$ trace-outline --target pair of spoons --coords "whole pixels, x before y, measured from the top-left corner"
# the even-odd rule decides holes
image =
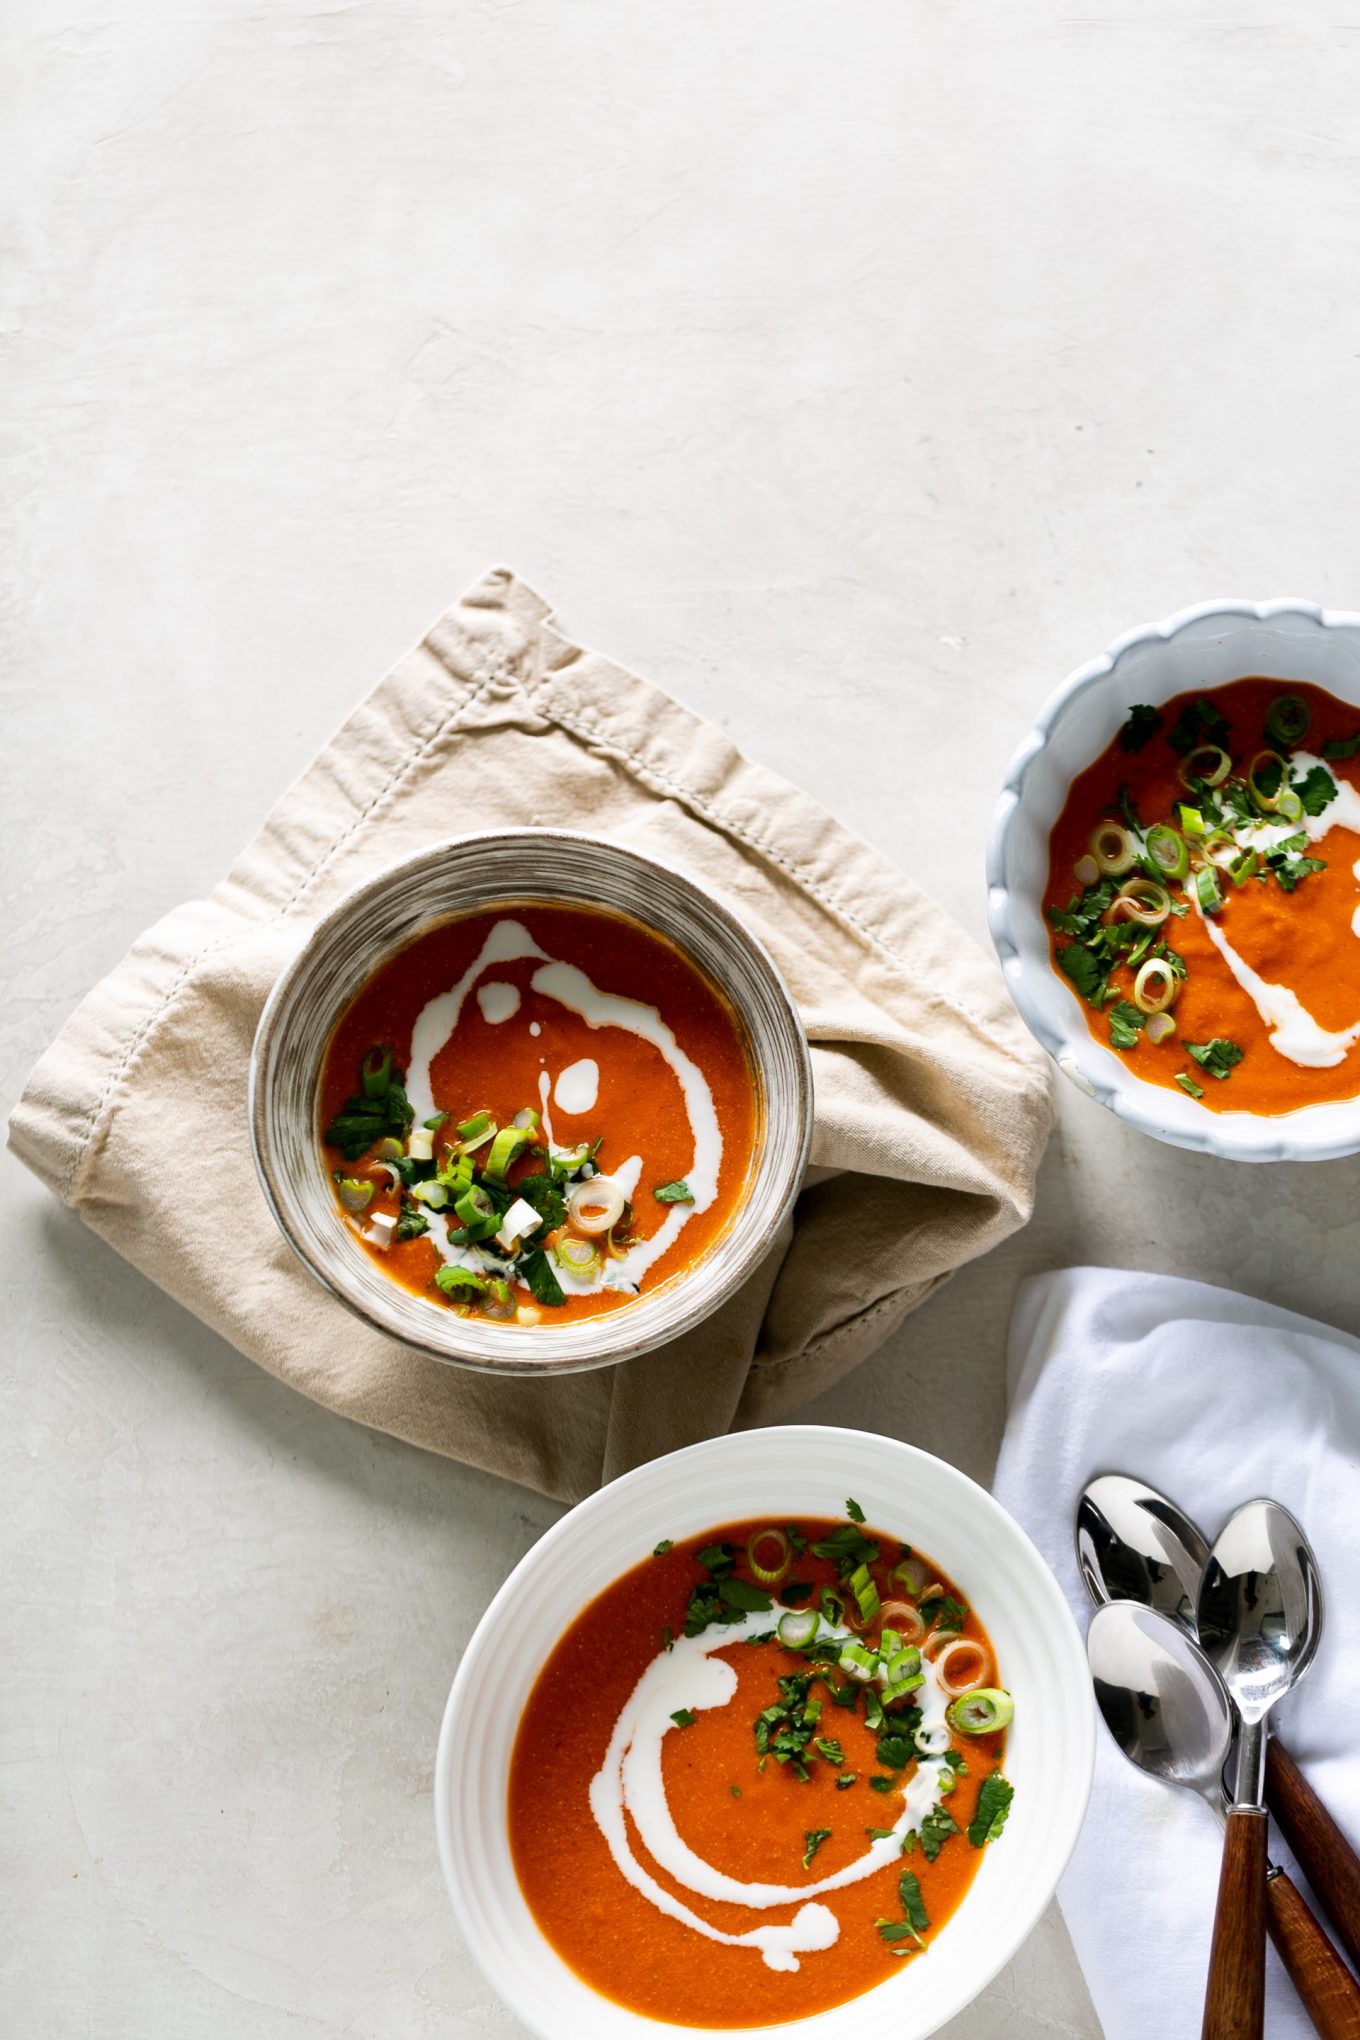
[[[1287,1754],[1263,1732],[1268,1710],[1309,1668],[1321,1628],[1321,1596],[1311,1549],[1292,1517],[1275,1503],[1255,1501],[1236,1513],[1212,1550],[1193,1522],[1158,1492],[1125,1476],[1107,1475],[1087,1484],[1076,1514],[1078,1560],[1097,1608],[1088,1645],[1098,1705],[1124,1755],[1154,1776],[1195,1789],[1224,1816],[1223,1772],[1238,1724],[1237,1787],[1226,1813],[1226,1838],[1203,2027],[1204,2040],[1257,2040],[1264,2023],[1264,1934],[1267,1927],[1318,2031],[1329,2040],[1360,2040],[1360,1988],[1285,1874],[1267,1863],[1265,1798],[1354,1959],[1360,1959],[1360,1861]]]

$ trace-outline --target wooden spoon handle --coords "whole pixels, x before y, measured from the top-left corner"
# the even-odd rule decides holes
[[[1264,1809],[1231,1807],[1228,1811],[1202,2027],[1202,2040],[1262,2040],[1264,2029],[1267,1816]]]
[[[1336,1930],[1340,1942],[1355,1964],[1360,1965],[1360,1859],[1292,1758],[1273,1737],[1266,1748],[1266,1799],[1279,1827]]]
[[[1267,1926],[1272,1940],[1318,2033],[1326,2040],[1360,2040],[1360,1987],[1285,1872],[1274,1870],[1267,1878]]]

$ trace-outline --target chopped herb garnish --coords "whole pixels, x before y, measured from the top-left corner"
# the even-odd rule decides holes
[[[1130,1001],[1122,1000],[1111,1008],[1109,1015],[1111,1041],[1114,1047],[1121,1050],[1127,1050],[1136,1046],[1139,1032],[1145,1027],[1148,1016]]]
[[[866,1520],[864,1511],[853,1498],[847,1498],[845,1506],[847,1515],[854,1523],[862,1525]]]
[[[968,1841],[976,1850],[1001,1836],[1014,1796],[1013,1788],[999,1771],[995,1771],[984,1781],[979,1794],[975,1815],[967,1830]]]
[[[903,1871],[899,1878],[899,1894],[905,1915],[918,1932],[924,1934],[928,1929],[930,1923],[922,1900],[918,1878],[911,1871]]]
[[[565,1301],[565,1295],[542,1248],[535,1248],[520,1257],[517,1265],[520,1276],[528,1285],[536,1301],[547,1306],[559,1305]]]
[[[1179,1087],[1190,1097],[1197,1100],[1204,1096],[1204,1089],[1185,1071],[1175,1073],[1174,1080]]]
[[[1148,705],[1131,706],[1128,718],[1120,734],[1120,745],[1126,752],[1135,753],[1141,750],[1163,725],[1164,718],[1157,710]]]
[[[1080,994],[1091,1003],[1098,1006],[1102,1003],[1108,978],[1108,968],[1103,966],[1091,950],[1078,942],[1057,950],[1056,959],[1059,967]]]
[[[1185,756],[1208,743],[1227,749],[1226,740],[1230,733],[1230,725],[1213,703],[1201,695],[1182,711],[1168,738],[1173,748]]]
[[[798,1525],[786,1524],[784,1528],[784,1533],[788,1539],[792,1551],[797,1555],[801,1555],[807,1548],[807,1537]]]
[[[818,1753],[833,1765],[843,1765],[845,1761],[844,1751],[839,1741],[833,1739],[819,1737],[814,1740],[814,1746]]]
[[[655,1200],[664,1204],[691,1203],[695,1201],[688,1184],[683,1180],[676,1180],[656,1188],[653,1193]]]
[[[652,1556],[661,1557],[667,1555],[675,1547],[672,1539],[667,1538],[661,1540],[654,1548]]]
[[[835,1781],[836,1790],[846,1790],[854,1785],[857,1779],[857,1774],[853,1772],[847,1772],[838,1776]]]
[[[870,1789],[880,1793],[887,1793],[896,1789],[898,1782],[893,1776],[874,1775],[869,1780]]]
[[[893,1734],[879,1738],[876,1748],[876,1761],[887,1769],[902,1769],[915,1758],[917,1752],[904,1735]]]
[[[927,1863],[934,1863],[945,1842],[951,1837],[961,1832],[958,1824],[943,1806],[935,1806],[927,1813],[921,1824],[919,1831],[922,1849]]]
[[[874,1841],[891,1838],[895,1831],[892,1827],[865,1827],[865,1833]]]
[[[1303,778],[1292,782],[1293,791],[1298,795],[1305,814],[1311,817],[1318,817],[1330,803],[1337,798],[1338,790],[1335,778],[1321,766],[1313,766]]]
[[[1186,1050],[1196,1063],[1210,1075],[1220,1080],[1226,1080],[1232,1068],[1243,1060],[1244,1051],[1237,1043],[1229,1039],[1215,1037],[1207,1043],[1201,1044],[1185,1042]]]
[[[1322,745],[1322,755],[1325,759],[1346,760],[1355,758],[1360,749],[1360,730],[1349,738],[1329,740]]]
[[[683,1708],[671,1713],[670,1718],[679,1729],[685,1729],[693,1725],[697,1719],[696,1713],[688,1708]]]
[[[730,1785],[729,1789],[731,1796],[735,1799],[740,1799],[742,1796],[742,1788],[735,1783]]]
[[[801,1866],[806,1869],[811,1867],[813,1858],[824,1842],[831,1838],[832,1833],[830,1829],[822,1828],[804,1832],[806,1847]]]
[[[963,1630],[969,1610],[952,1596],[945,1595],[920,1602],[920,1612],[928,1627],[937,1626],[945,1631]]]

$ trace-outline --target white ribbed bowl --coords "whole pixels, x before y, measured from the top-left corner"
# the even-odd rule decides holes
[[[564,1964],[541,1934],[519,1889],[505,1823],[508,1767],[522,1706],[551,1649],[580,1609],[667,1536],[679,1540],[743,1517],[841,1516],[847,1495],[859,1500],[870,1524],[916,1545],[941,1565],[975,1606],[995,1645],[1001,1678],[1016,1698],[1005,1766],[1016,1796],[1003,1838],[989,1847],[957,1915],[932,1939],[930,1952],[867,1993],[823,2014],[755,2029],[772,2040],[922,2040],[963,2009],[1010,1960],[1048,1905],[1077,1838],[1091,1786],[1095,1713],[1084,1648],[1061,1592],[1034,1546],[991,1495],[944,1462],[895,1440],[848,1430],[798,1425],[727,1436],[684,1449],[626,1475],[573,1509],[522,1560],[484,1614],[463,1657],[445,1711],[436,1760],[435,1813],[440,1857],[459,1924],[490,1985],[519,2019],[544,2040],[636,2040],[663,2032],[705,2033],[707,2040],[750,2040],[751,2030],[680,2027],[642,2017],[598,1996]],[[551,1813],[545,1817],[545,1846],[551,1847]]]
[[[1093,1038],[1078,995],[1054,969],[1042,904],[1048,877],[1048,839],[1072,782],[1111,742],[1135,702],[1160,706],[1179,692],[1210,689],[1247,675],[1311,682],[1360,709],[1360,615],[1324,610],[1309,602],[1288,599],[1208,602],[1127,634],[1074,674],[1050,697],[1006,773],[987,848],[988,922],[1011,995],[1028,1026],[1068,1078],[1131,1125],[1166,1142],[1238,1161],[1324,1160],[1360,1151],[1360,1100],[1315,1104],[1278,1116],[1204,1110],[1186,1097],[1140,1079],[1125,1059]]]
[[[327,913],[279,977],[261,1014],[252,1051],[248,1109],[253,1152],[265,1197],[287,1242],[316,1279],[369,1324],[439,1359],[489,1371],[523,1376],[580,1371],[617,1363],[682,1335],[717,1309],[772,1250],[801,1184],[811,1138],[813,1081],[806,1035],[788,990],[771,958],[730,909],[685,874],[618,843],[564,830],[490,831],[435,844],[359,886]],[[453,1312],[392,1282],[339,1223],[320,1148],[319,1088],[325,1050],[335,1023],[370,975],[430,926],[459,914],[535,901],[597,906],[630,916],[678,946],[717,984],[743,1023],[756,1093],[756,1146],[733,1221],[693,1267],[613,1311],[562,1323],[545,1322],[529,1331]]]

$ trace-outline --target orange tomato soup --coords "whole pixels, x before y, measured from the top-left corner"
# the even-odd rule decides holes
[[[602,909],[518,901],[432,927],[375,973],[335,1027],[324,1062],[319,1100],[324,1152],[343,1218],[384,1273],[437,1306],[525,1325],[585,1317],[618,1308],[693,1268],[729,1225],[741,1199],[757,1141],[758,1099],[741,1024],[717,988],[672,944],[632,919]]]
[[[508,1828],[518,1878],[531,1913],[560,1956],[595,1991],[649,2017],[702,2026],[759,2026],[809,2015],[862,1994],[928,1946],[964,1898],[988,1842],[999,1835],[1011,1794],[1001,1770],[1009,1709],[986,1632],[936,1565],[872,1528],[807,1519],[793,1526],[740,1521],[658,1552],[625,1574],[571,1623],[532,1688],[514,1744],[508,1787]],[[939,1676],[983,1689],[962,1698],[1000,1722],[993,1732],[960,1733],[944,1716]],[[791,1604],[819,1634],[802,1648],[785,1648],[776,1629]],[[761,1587],[747,1549],[754,1537],[767,1575],[778,1566],[780,1537],[791,1543],[777,1581]],[[754,1904],[722,1882],[778,1888],[777,1902]],[[867,1873],[827,1891],[822,1882],[868,1858]],[[865,1601],[859,1600],[848,1574],[864,1559]],[[851,1649],[861,1654],[854,1674],[837,1660]],[[850,1619],[828,1626],[839,1604]],[[704,1618],[727,1611],[735,1626]]]
[[[1247,677],[1200,695],[1179,695],[1155,713],[1137,710],[1109,748],[1075,780],[1050,839],[1050,873],[1045,899],[1055,966],[1071,981],[1095,1038],[1126,1057],[1139,1078],[1187,1093],[1206,1109],[1271,1115],[1360,1094],[1360,794],[1360,712],[1311,684]],[[1121,871],[1090,876],[1094,833],[1102,825],[1125,830],[1138,857]],[[1172,1030],[1164,1034],[1134,998],[1139,968],[1168,957],[1176,982],[1154,971],[1150,996],[1169,989]],[[1150,880],[1161,887],[1171,910],[1156,928],[1131,917],[1119,890]],[[1180,844],[1188,869],[1171,875]],[[1141,903],[1155,914],[1161,902],[1145,894]]]

